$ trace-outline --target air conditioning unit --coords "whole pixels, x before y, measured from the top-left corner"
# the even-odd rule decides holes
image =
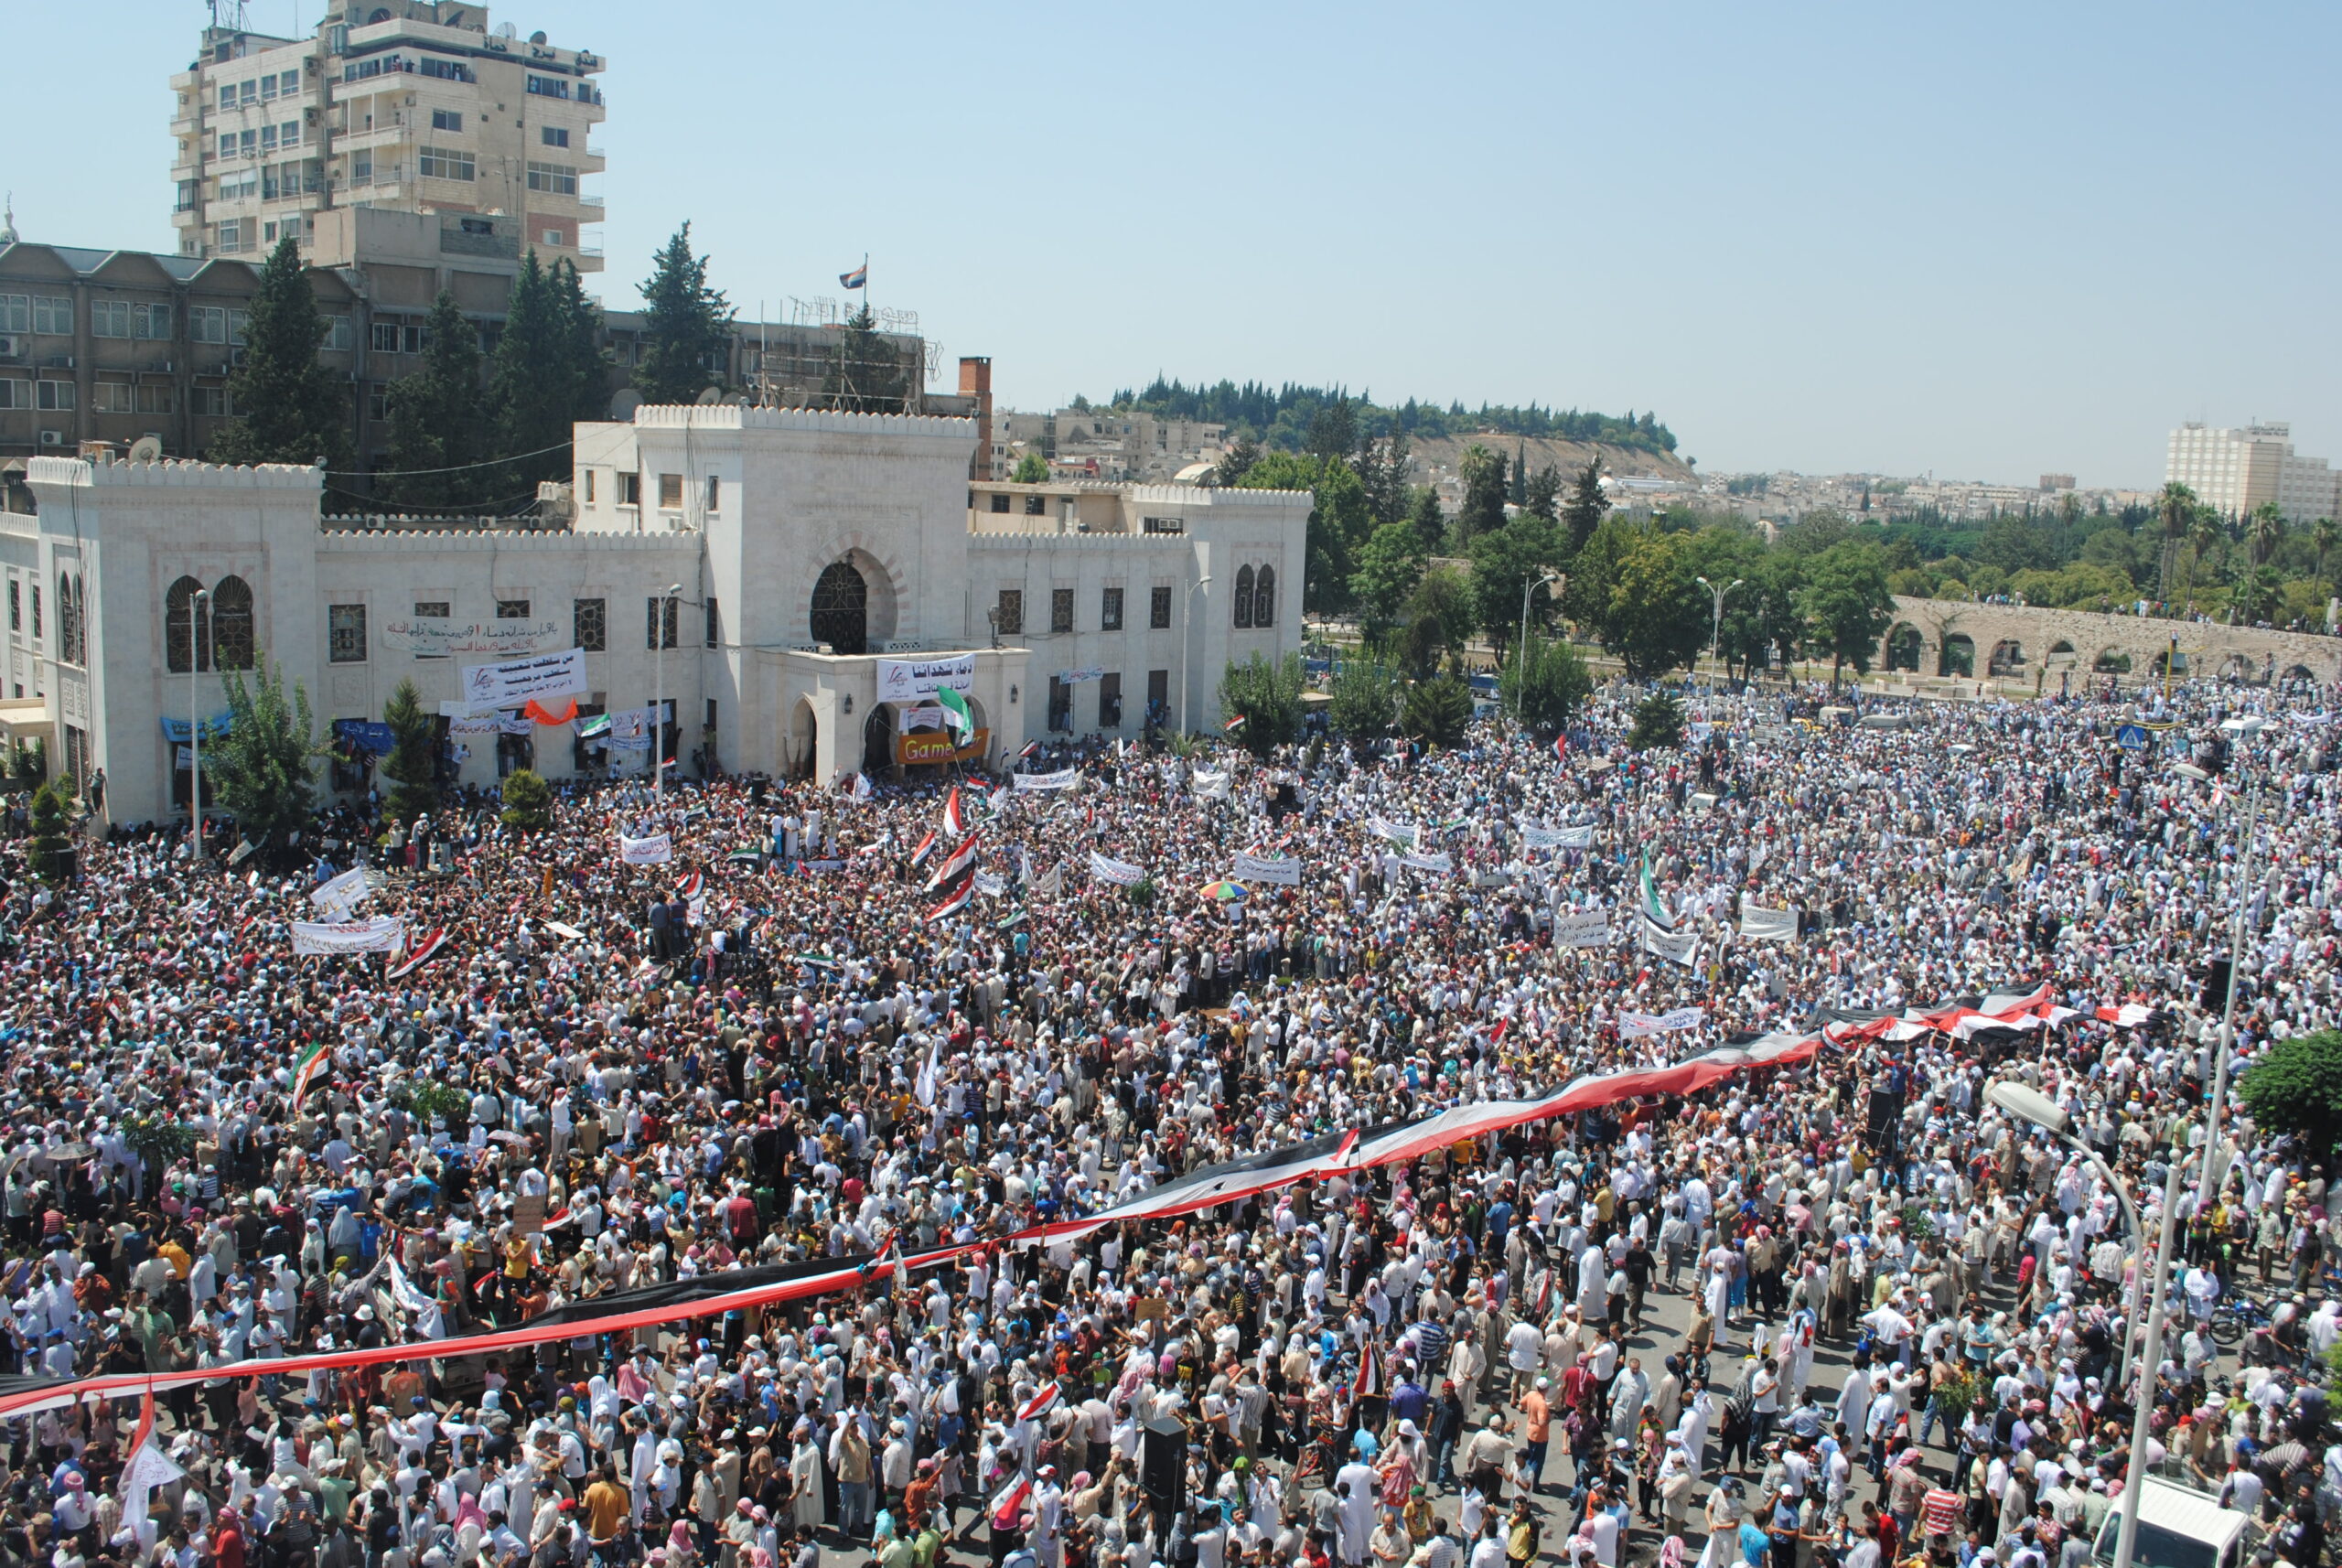
[[[38,445],[42,446],[62,446],[64,439],[62,431],[50,429],[43,429],[38,432]]]
[[[0,357],[12,359],[20,357],[23,351],[23,338],[16,335],[0,335]]]

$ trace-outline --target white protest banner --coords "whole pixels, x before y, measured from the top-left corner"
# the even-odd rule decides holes
[[[485,657],[495,660],[514,660],[534,656],[559,646],[561,639],[559,620],[504,619],[484,622],[462,621],[448,617],[414,617],[389,618],[383,625],[382,642],[386,650],[434,657]]]
[[[621,863],[632,865],[648,865],[669,863],[672,857],[671,834],[663,832],[638,839],[619,833],[618,838]]]
[[[1594,828],[1592,824],[1557,828],[1547,828],[1531,824],[1523,827],[1524,846],[1531,850],[1556,848],[1581,849],[1590,848],[1593,844]]]
[[[329,923],[291,922],[295,953],[300,956],[330,955],[396,951],[403,943],[403,921],[394,917],[379,917],[366,921]]]
[[[1669,931],[1644,916],[1639,918],[1638,945],[1645,950],[1681,965],[1692,966],[1699,940],[1695,933]]]
[[[476,713],[485,708],[508,709],[522,707],[529,700],[588,695],[589,688],[583,649],[572,648],[555,654],[497,663],[462,667],[462,699]]]
[[[1703,1022],[1703,1015],[1700,1008],[1694,1006],[1678,1009],[1658,1015],[1629,1012],[1621,1015],[1618,1028],[1622,1037],[1639,1037],[1696,1026]]]
[[[310,895],[311,903],[318,908],[350,907],[374,891],[374,885],[364,868],[359,867],[344,873],[317,886]]]
[[[1300,885],[1302,866],[1298,857],[1261,856],[1241,852],[1234,858],[1231,880],[1293,886]]]
[[[1094,850],[1090,854],[1090,869],[1093,878],[1117,886],[1133,886],[1144,879],[1145,872],[1142,866],[1110,858]]]
[[[1060,685],[1068,685],[1101,681],[1106,672],[1102,666],[1092,666],[1060,671],[1056,678]]]
[[[1413,826],[1403,826],[1389,822],[1378,817],[1369,819],[1370,831],[1391,842],[1412,846],[1418,841],[1419,830]]]
[[[1744,902],[1739,925],[1740,935],[1750,940],[1794,941],[1798,933],[1798,912],[1793,909],[1773,909]]]
[[[1034,897],[1055,899],[1061,895],[1064,878],[1064,865],[1061,861],[1032,884],[1031,892]]]
[[[915,731],[941,730],[945,725],[945,710],[938,703],[904,703],[897,706],[897,733],[907,735]]]
[[[1076,768],[1069,767],[1054,772],[1044,774],[1014,774],[1015,786],[1017,792],[1062,790],[1075,788],[1078,782],[1078,773]]]
[[[1454,868],[1451,856],[1444,852],[1428,854],[1411,853],[1401,855],[1398,860],[1402,865],[1429,873],[1450,874]]]
[[[900,703],[930,696],[940,690],[948,689],[964,693],[972,690],[975,655],[972,652],[927,660],[876,660],[877,701]]]
[[[488,736],[501,734],[505,716],[492,709],[475,715],[449,716],[448,735],[455,736]]]
[[[1554,947],[1592,947],[1606,945],[1612,940],[1608,910],[1594,909],[1558,915],[1552,925]]]
[[[1215,771],[1198,768],[1193,771],[1190,783],[1193,793],[1199,799],[1228,799],[1230,793],[1231,775],[1226,770]]]
[[[1007,883],[1005,877],[996,873],[978,871],[973,879],[976,890],[987,897],[998,897],[1007,891]]]

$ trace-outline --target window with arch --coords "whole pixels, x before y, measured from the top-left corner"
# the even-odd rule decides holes
[[[253,596],[247,583],[233,575],[222,577],[214,587],[210,608],[211,628],[210,639],[213,666],[220,671],[251,671],[255,665],[255,636]]]
[[[58,579],[58,639],[57,657],[64,663],[83,664],[80,606],[73,577],[61,572]]]
[[[167,670],[176,674],[212,669],[209,609],[199,606],[196,596],[201,586],[194,577],[182,575],[167,590],[165,640]]]
[[[868,590],[867,581],[853,563],[840,559],[825,567],[818,577],[808,609],[811,639],[832,646],[838,654],[859,655],[866,651]]]
[[[1233,626],[1239,628],[1247,628],[1253,625],[1254,603],[1254,573],[1252,567],[1245,566],[1238,570],[1232,596]]]
[[[1273,567],[1265,564],[1259,569],[1254,596],[1254,625],[1266,628],[1274,625],[1275,605],[1275,575]]]

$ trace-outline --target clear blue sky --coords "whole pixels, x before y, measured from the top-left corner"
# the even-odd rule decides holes
[[[2181,419],[2291,418],[2300,450],[2342,459],[2342,344],[2335,292],[2337,136],[2329,103],[2342,6],[2276,4],[2238,13],[2163,5],[799,5],[729,0],[534,0],[491,15],[607,57],[606,303],[629,305],[652,248],[685,218],[736,304],[836,292],[834,274],[870,252],[877,303],[915,307],[948,353],[990,353],[1004,398],[1026,408],[1168,375],[1338,382],[1377,394],[1657,411],[1705,468],[1864,469],[2019,481],[2056,469],[2097,485],[2159,482],[2165,431]],[[0,102],[0,174],[27,238],[96,246],[168,247],[168,72],[186,66],[206,12],[199,0],[85,0],[8,6],[11,85]],[[252,0],[255,28],[315,25],[321,0]]]

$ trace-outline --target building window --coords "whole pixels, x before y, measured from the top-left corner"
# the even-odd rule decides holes
[[[90,307],[91,329],[93,336],[98,338],[126,338],[131,336],[132,307],[129,301],[91,300]]]
[[[1051,732],[1069,731],[1072,728],[1071,707],[1072,686],[1064,683],[1058,676],[1051,674],[1047,682],[1046,727]]]
[[[0,294],[0,332],[25,333],[31,331],[30,296],[26,295]]]
[[[169,414],[175,412],[176,398],[173,387],[167,383],[143,382],[136,387],[136,411],[142,413]]]
[[[225,386],[200,386],[196,389],[196,413],[206,417],[231,417],[233,413],[232,400]]]
[[[475,180],[475,161],[472,154],[467,151],[424,145],[418,150],[418,172],[424,177],[467,182]]]
[[[446,619],[450,618],[451,607],[450,601],[414,601],[413,613],[416,618],[430,618]],[[443,660],[449,656],[443,653],[418,653],[414,656],[419,659]]]
[[[367,655],[366,627],[366,607],[362,603],[328,606],[328,660],[335,664],[365,662]]]
[[[22,628],[20,581],[11,576],[8,585],[8,616],[9,628],[12,633],[20,633]]]
[[[1098,725],[1101,729],[1119,728],[1122,723],[1122,698],[1121,677],[1119,672],[1109,672],[1102,676],[1100,683]]]
[[[436,131],[461,133],[464,128],[463,112],[446,109],[435,109],[431,112],[432,128]]]
[[[1275,575],[1273,567],[1265,564],[1259,569],[1254,594],[1254,624],[1261,628],[1269,628],[1274,624]]]
[[[1113,631],[1122,629],[1123,621],[1123,600],[1124,591],[1121,586],[1106,587],[1102,592],[1101,624],[1101,630]]]
[[[0,410],[30,409],[33,404],[33,390],[31,381],[22,380],[0,378]]]
[[[1023,630],[1023,596],[1020,589],[1003,589],[998,592],[996,609],[996,628],[1002,635],[1021,635]]]
[[[1185,532],[1183,520],[1170,517],[1144,517],[1142,521],[1142,532],[1149,534],[1181,534]]]
[[[98,381],[93,386],[92,412],[103,413],[126,413],[134,411],[134,394],[132,387],[127,382]]]
[[[496,602],[496,615],[499,619],[512,620],[523,620],[531,618],[532,601],[526,598],[498,598]]]
[[[618,490],[617,504],[622,506],[639,506],[640,475],[636,471],[622,471],[618,474]]]
[[[36,296],[32,300],[32,331],[37,334],[54,336],[70,336],[74,332],[72,305],[70,296]]]
[[[990,498],[991,503],[990,510],[994,514],[1008,514],[1011,510],[1011,497],[1004,493],[994,493]]]
[[[1251,566],[1239,568],[1232,595],[1233,626],[1239,628],[1250,628],[1253,623],[1254,586],[1254,572]]]
[[[211,628],[209,634],[213,666],[220,671],[249,671],[254,668],[256,642],[253,598],[251,589],[242,578],[231,575],[220,579],[213,588],[210,611]]]
[[[1168,585],[1157,585],[1150,589],[1149,627],[1153,629],[1167,629],[1171,624],[1171,610],[1172,590]]]
[[[662,510],[680,510],[682,505],[682,475],[671,473],[661,473],[659,477],[658,493],[659,497],[658,505]]]
[[[1074,590],[1069,588],[1056,588],[1051,591],[1050,629],[1052,633],[1071,633],[1074,629]]]
[[[195,596],[200,585],[194,577],[182,575],[167,589],[165,642],[167,670],[173,673],[189,673],[191,659],[196,668],[207,671],[212,667],[209,605],[199,605]],[[11,621],[15,629],[14,582],[12,585]]]
[[[711,594],[704,602],[704,638],[705,648],[714,649],[721,647],[721,627],[717,598]]]
[[[568,128],[547,125],[541,127],[541,142],[543,145],[566,149],[571,145],[571,134]]]
[[[36,408],[41,411],[73,412],[78,406],[77,388],[73,382],[44,380],[36,384]]]
[[[662,647],[671,649],[678,646],[679,599],[669,596],[653,596],[646,599],[646,647],[655,651]]]
[[[595,652],[607,651],[607,601],[602,598],[581,598],[573,601],[574,644],[581,650]]]
[[[721,510],[721,477],[710,476],[706,480],[704,510],[711,514]]]
[[[380,424],[388,421],[389,416],[388,395],[389,387],[387,383],[372,382],[367,384],[367,417],[370,423]]]
[[[583,471],[583,499],[586,503],[591,505],[596,501],[596,470],[589,468]]]
[[[354,328],[352,317],[346,315],[329,315],[325,317],[328,330],[323,348],[329,351],[349,351],[354,345]]]
[[[530,161],[526,169],[527,187],[531,191],[572,196],[577,194],[577,173],[574,166]]]
[[[1036,494],[1026,496],[1024,511],[1026,515],[1036,516],[1046,515],[1046,497]]]
[[[132,306],[132,336],[138,339],[167,341],[172,336],[172,306],[167,304],[136,304]]]
[[[1166,722],[1169,716],[1167,705],[1168,687],[1168,670],[1152,670],[1147,674],[1147,705],[1146,723]]]
[[[30,636],[37,644],[43,636],[43,618],[41,590],[40,585],[37,582],[31,585],[30,599],[31,624]]]

